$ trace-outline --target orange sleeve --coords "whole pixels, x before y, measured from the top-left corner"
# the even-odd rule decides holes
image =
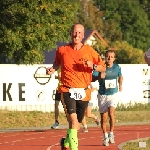
[[[94,64],[99,65],[105,66],[105,62],[101,59],[100,55],[92,48],[91,49],[91,53],[93,61]]]
[[[55,61],[56,65],[60,65],[61,63],[61,56],[60,49],[59,47],[56,51]]]

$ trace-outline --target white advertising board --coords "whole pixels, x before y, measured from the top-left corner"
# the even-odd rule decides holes
[[[57,72],[51,76],[45,74],[46,68],[52,66],[47,64],[41,65],[13,65],[1,64],[0,67],[0,109],[4,109],[17,110],[26,111],[26,110],[30,111],[34,110],[43,111],[47,111],[49,112],[54,111],[54,101],[55,91],[57,87],[58,83],[58,79],[55,79],[55,75],[57,75]],[[123,89],[120,93],[120,103],[127,104],[131,102],[134,103],[150,103],[150,68],[145,64],[120,64],[122,70],[123,80]],[[96,108],[97,106],[97,100],[92,100]],[[64,111],[62,105],[60,105],[60,111]]]
[[[54,100],[53,100],[56,88],[57,88],[58,84],[58,80],[54,78],[56,74],[57,76],[57,72],[55,72],[55,74],[50,77],[50,75],[46,75],[46,67],[50,67],[52,65],[35,65],[31,66],[21,65],[5,65],[1,64],[0,67],[0,92],[1,90],[0,99],[0,106],[4,108],[11,108],[16,106],[25,107],[23,106],[29,107],[33,106],[37,107],[40,106],[45,105],[45,108],[48,105],[54,105]],[[30,108],[25,108],[28,109]]]
[[[150,67],[149,67],[145,64],[120,64],[121,68],[123,77],[123,88],[121,93],[120,91],[120,97],[121,103],[125,103],[123,104],[130,103],[149,103],[150,101]]]

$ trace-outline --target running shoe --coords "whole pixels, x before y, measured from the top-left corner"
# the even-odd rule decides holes
[[[115,143],[114,139],[114,135],[113,134],[109,134],[109,143]]]
[[[104,137],[103,142],[103,146],[109,146],[109,138],[108,137]]]
[[[58,129],[59,127],[59,123],[58,122],[54,122],[56,123],[52,125],[54,126],[51,126],[51,129]]]
[[[81,131],[84,132],[88,132],[88,130],[89,129],[85,128]]]
[[[65,138],[63,138],[65,137],[61,138],[60,142],[61,150],[70,150],[69,147],[65,147],[64,144]]]
[[[100,125],[100,120],[97,115],[97,119],[95,121],[96,124],[99,125]]]

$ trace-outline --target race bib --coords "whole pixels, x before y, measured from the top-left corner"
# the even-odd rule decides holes
[[[71,96],[70,97],[75,99],[76,100],[81,100],[85,98],[86,97],[86,93],[84,88],[70,88],[69,91],[70,94],[71,92]]]
[[[111,88],[116,88],[116,79],[111,79],[113,80],[105,80],[105,87],[106,89]]]

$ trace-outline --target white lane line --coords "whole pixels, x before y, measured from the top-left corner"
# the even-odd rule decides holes
[[[28,139],[23,139],[26,140],[32,140],[37,138],[30,138]]]
[[[47,138],[45,137],[38,137],[41,139]]]
[[[22,141],[20,140],[11,141],[13,142],[13,143]]]
[[[44,132],[37,132],[39,133],[35,133],[25,134],[20,134],[22,133],[18,134],[9,135],[3,136],[0,137],[6,137],[4,138],[9,137],[22,136],[28,136],[29,134],[29,136],[37,134],[41,133],[40,134]]]
[[[57,146],[61,143],[57,143],[55,144],[50,146],[45,150],[51,150],[52,147]]]

